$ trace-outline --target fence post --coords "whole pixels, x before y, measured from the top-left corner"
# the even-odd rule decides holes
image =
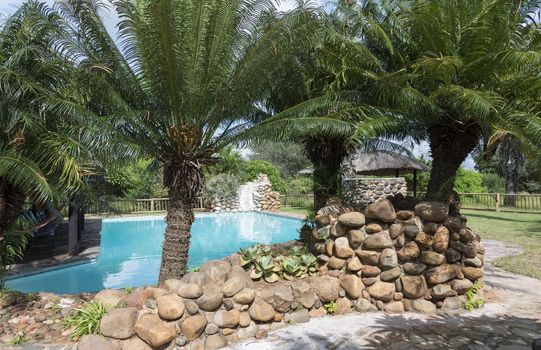
[[[496,193],[495,196],[495,200],[496,212],[499,212],[500,210],[500,193]]]
[[[150,209],[151,213],[154,213],[155,209],[155,204],[154,199],[153,197],[150,201]]]

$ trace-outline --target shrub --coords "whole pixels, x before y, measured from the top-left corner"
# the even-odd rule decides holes
[[[487,187],[483,183],[483,178],[482,174],[472,170],[468,170],[461,167],[458,171],[456,176],[454,190],[460,193],[487,193],[488,191]]]
[[[266,174],[271,182],[274,191],[277,191],[283,194],[287,193],[287,188],[286,184],[284,180],[281,176],[278,169],[271,163],[267,161],[259,160],[254,160],[247,163],[244,170],[243,179],[245,181],[254,181],[259,174]]]
[[[97,334],[99,333],[101,318],[109,311],[102,304],[94,302],[86,303],[82,308],[76,309],[77,315],[64,319],[63,323],[65,328],[69,328],[74,327],[74,329],[70,336],[72,340],[76,340],[84,335],[91,334]]]
[[[214,176],[207,180],[205,191],[206,197],[211,197],[236,196],[238,189],[241,184],[239,178],[232,174],[225,173],[221,173]]]
[[[505,193],[505,179],[495,173],[482,173],[482,181],[483,185],[487,188],[488,192],[493,193]]]

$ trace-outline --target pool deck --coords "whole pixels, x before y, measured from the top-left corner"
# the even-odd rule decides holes
[[[48,237],[33,239],[30,242],[25,252],[23,263],[12,265],[11,269],[10,276],[31,274],[40,271],[51,269],[56,267],[91,261],[98,256],[101,239],[102,218],[86,218],[84,228],[78,246],[78,253],[75,255],[68,254],[68,222],[63,222],[57,228],[54,237]]]

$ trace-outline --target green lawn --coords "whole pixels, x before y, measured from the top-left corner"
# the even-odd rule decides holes
[[[541,279],[541,214],[533,214],[481,211],[469,210],[462,210],[462,212],[468,219],[468,226],[481,235],[483,239],[491,239],[503,241],[514,246],[521,246],[525,251],[524,253],[516,256],[506,257],[497,259],[493,262],[495,266],[503,268],[509,271]]]
[[[302,215],[308,215],[308,209],[299,207],[286,206],[282,206],[280,209],[281,212],[292,213]]]

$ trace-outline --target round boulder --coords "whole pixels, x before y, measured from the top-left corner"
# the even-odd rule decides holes
[[[202,334],[206,327],[207,323],[205,316],[201,315],[197,315],[188,317],[181,323],[181,327],[182,333],[188,340],[194,340],[198,338]]]
[[[414,209],[416,215],[420,217],[425,220],[433,222],[441,222],[445,220],[448,216],[449,212],[449,205],[441,202],[431,201],[433,202],[422,202],[416,205]]]
[[[156,304],[158,308],[158,313],[161,318],[167,320],[176,320],[182,317],[183,313],[184,315],[185,306],[179,296],[175,294],[168,294],[158,298],[156,301]]]
[[[367,206],[365,210],[365,214],[366,218],[380,221],[390,223],[394,222],[396,219],[396,213],[394,208],[389,200],[385,199],[381,199]]]
[[[338,217],[338,222],[343,225],[348,227],[357,228],[361,227],[366,224],[365,223],[365,217],[362,213],[358,212],[350,212],[342,214]]]
[[[135,330],[137,335],[143,340],[150,345],[154,347],[158,347],[170,342],[177,336],[175,330],[164,325],[163,321],[155,314],[143,314],[138,320],[135,326]]]
[[[274,319],[275,311],[273,307],[269,304],[262,300],[263,299],[256,298],[252,304],[249,309],[249,314],[252,320],[259,322],[267,322]]]
[[[312,288],[316,293],[323,303],[337,300],[339,296],[340,287],[340,283],[338,279],[330,276],[316,276],[311,279]]]
[[[135,307],[114,309],[103,316],[100,323],[100,333],[106,337],[118,339],[127,339],[135,335],[135,325],[137,320],[138,312]]]

